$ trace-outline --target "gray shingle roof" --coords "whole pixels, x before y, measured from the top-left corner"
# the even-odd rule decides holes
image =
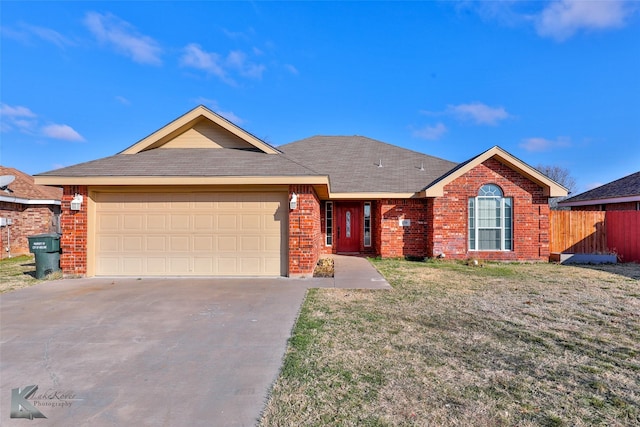
[[[560,204],[573,202],[588,201],[617,198],[623,197],[640,196],[640,171],[614,181],[564,200]]]
[[[318,174],[282,155],[234,149],[182,148],[173,149],[154,149],[134,154],[120,154],[84,163],[39,174],[41,176],[90,177],[119,176],[261,176],[314,176]]]
[[[456,166],[456,163],[361,136],[315,136],[277,147],[288,157],[322,175],[330,175],[331,193],[358,193],[377,192],[410,193],[417,192]]]
[[[329,176],[331,193],[413,193],[418,192],[455,167],[456,163],[360,136],[316,136],[278,147],[283,154],[271,154],[237,149],[201,148],[157,148],[133,154],[120,154],[43,173],[38,176],[83,177],[119,177],[134,176],[159,177],[272,176]]]

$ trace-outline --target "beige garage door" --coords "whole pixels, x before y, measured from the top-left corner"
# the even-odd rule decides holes
[[[97,193],[94,198],[96,205],[95,266],[96,275],[256,275],[271,276],[286,275],[285,237],[287,233],[287,193],[227,193]]]

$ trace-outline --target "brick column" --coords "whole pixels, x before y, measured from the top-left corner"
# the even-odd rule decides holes
[[[60,261],[62,270],[64,274],[73,275],[86,275],[87,271],[87,229],[88,219],[87,215],[88,195],[88,191],[86,186],[64,186],[61,204],[61,224],[62,234],[60,243],[62,252]],[[80,211],[74,211],[70,210],[70,204],[76,194],[82,195],[84,199]]]
[[[294,192],[297,196],[297,208],[289,210],[289,277],[296,277],[312,275],[313,271],[318,260],[321,249],[322,239],[320,215],[320,202],[312,186],[306,185],[291,185],[289,189],[289,199]]]

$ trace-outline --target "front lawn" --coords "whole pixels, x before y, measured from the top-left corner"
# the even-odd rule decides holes
[[[292,336],[281,373],[273,389],[260,424],[264,426],[401,426],[405,425],[460,426],[616,426],[640,424],[640,266],[631,264],[590,268],[549,264],[488,264],[482,267],[450,262],[413,262],[397,260],[372,260],[395,289],[388,291],[317,289],[310,291]]]
[[[62,272],[54,272],[43,279],[35,279],[35,273],[36,267],[33,255],[23,255],[15,257],[0,259],[0,293],[7,292],[31,286],[38,283],[48,280],[53,280],[62,278]]]

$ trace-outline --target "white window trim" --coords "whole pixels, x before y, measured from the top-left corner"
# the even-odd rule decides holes
[[[325,246],[330,247],[332,246],[333,240],[334,216],[334,207],[332,201],[326,201],[325,204]],[[331,221],[331,227],[329,232],[329,210],[331,213],[330,217]]]
[[[365,202],[363,210],[363,241],[365,247],[371,247],[372,245],[371,220],[372,216],[371,207],[371,202]],[[367,215],[366,217],[367,205],[369,208],[368,224],[369,232],[369,241],[367,244]]]
[[[477,196],[473,198],[474,200],[473,217],[474,227],[471,231],[468,223],[467,228],[469,233],[474,232],[474,238],[475,248],[471,248],[471,236],[468,236],[467,243],[470,251],[475,252],[513,252],[513,198],[504,196],[504,194],[501,189],[503,195],[499,197],[500,199],[500,227],[482,227],[483,230],[500,230],[501,234],[500,243],[500,249],[479,249],[479,233],[480,229],[479,224],[479,199],[492,199],[499,198],[496,196]],[[511,235],[510,239],[511,243],[511,249],[506,249],[506,223],[505,216],[507,200],[511,200],[511,216],[510,220],[511,224]],[[469,222],[469,211],[466,218]],[[467,207],[469,210],[469,203]]]

